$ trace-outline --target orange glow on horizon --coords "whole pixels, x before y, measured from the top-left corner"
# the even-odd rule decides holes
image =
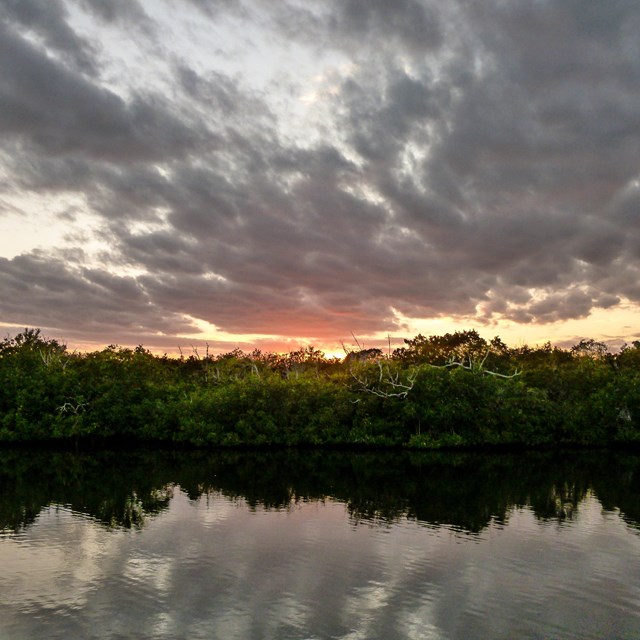
[[[640,327],[638,323],[640,308],[628,302],[613,309],[596,309],[589,317],[546,324],[520,324],[504,320],[482,324],[472,317],[462,318],[444,317],[425,319],[411,318],[395,312],[395,330],[370,333],[359,331],[357,325],[349,335],[326,338],[330,331],[328,326],[323,326],[319,337],[308,337],[312,330],[303,323],[288,327],[290,335],[248,334],[225,332],[203,320],[189,318],[198,329],[190,335],[144,335],[134,338],[129,334],[92,338],[85,332],[81,335],[54,328],[41,327],[43,336],[65,343],[69,350],[82,352],[99,351],[112,344],[131,349],[141,345],[155,355],[183,356],[190,357],[196,348],[201,357],[209,346],[209,353],[215,355],[226,353],[238,348],[249,354],[256,348],[266,353],[284,354],[311,346],[324,352],[326,357],[343,358],[349,350],[377,347],[387,354],[391,338],[390,350],[403,346],[405,340],[420,334],[430,336],[474,329],[487,341],[498,335],[509,347],[541,345],[548,341],[557,346],[569,347],[588,337],[606,343],[613,352],[623,344],[640,339]],[[25,328],[0,322],[0,327],[4,327],[6,336],[16,335]],[[320,328],[317,321],[313,329]]]

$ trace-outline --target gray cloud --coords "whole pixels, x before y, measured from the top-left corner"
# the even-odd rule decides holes
[[[0,156],[6,193],[80,194],[107,247],[98,266],[87,258],[66,263],[58,251],[45,249],[2,262],[2,284],[11,300],[2,309],[4,321],[107,332],[123,325],[143,335],[192,331],[190,317],[208,321],[229,332],[305,336],[327,339],[396,328],[392,307],[415,318],[443,315],[475,316],[482,323],[503,316],[524,324],[585,317],[595,308],[613,308],[625,297],[640,303],[639,275],[640,50],[637,43],[638,11],[623,1],[585,8],[582,3],[545,2],[521,6],[501,3],[329,2],[318,8],[283,3],[194,1],[205,24],[228,14],[245,23],[247,48],[266,37],[277,47],[285,35],[319,57],[339,51],[347,66],[336,72],[330,91],[306,113],[305,127],[290,128],[279,103],[293,104],[295,97],[252,87],[250,77],[172,51],[170,42],[158,45],[163,16],[142,3],[80,1],[83,11],[113,29],[146,29],[139,46],[158,57],[165,85],[153,87],[151,80],[119,92],[100,78],[97,49],[69,26],[66,4],[4,1],[0,41]],[[16,292],[31,277],[27,297]]]
[[[433,4],[412,0],[373,0],[364,4],[356,0],[338,1],[334,5],[329,24],[330,31],[337,31],[342,42],[352,43],[364,40],[369,46],[373,45],[388,44],[390,35],[395,46],[403,46],[409,49],[424,52],[441,44],[442,38],[437,12]]]
[[[1,0],[0,5],[0,18],[27,32],[35,35],[41,39],[45,45],[58,54],[67,62],[79,70],[88,73],[94,73],[98,70],[94,61],[95,49],[88,39],[78,35],[69,25],[67,21],[67,9],[61,0],[49,0],[45,2],[34,0]]]
[[[50,156],[69,154],[87,156],[93,160],[108,160],[125,164],[132,160],[166,161],[196,149],[210,138],[198,122],[184,123],[170,111],[163,98],[156,96],[136,96],[128,103],[117,95],[69,69],[47,56],[45,51],[35,46],[16,32],[0,26],[0,130],[7,137],[16,136]]]
[[[243,10],[243,4],[242,0],[188,0],[188,2],[208,16],[215,16],[221,13],[224,13],[232,11],[239,11],[245,14]]]
[[[364,3],[353,0],[330,0],[325,3],[314,6],[303,3],[284,2],[270,8],[273,24],[290,39],[301,39],[312,46],[320,44],[344,51],[355,57],[366,57],[384,50],[394,48],[404,55],[411,54],[423,55],[439,47],[443,41],[443,31],[437,4],[418,0],[374,0]],[[200,5],[218,5],[221,3],[204,0],[190,0]]]
[[[3,321],[21,326],[26,308],[28,309],[30,325],[66,329],[76,336],[80,326],[87,335],[109,335],[126,333],[131,337],[141,333],[163,332],[170,335],[179,332],[193,331],[193,326],[180,315],[161,309],[149,297],[142,286],[132,278],[117,276],[106,271],[84,267],[80,262],[70,262],[77,256],[62,255],[51,257],[36,252],[11,259],[0,259],[0,283]]]
[[[139,27],[144,31],[152,28],[152,21],[138,0],[76,0],[77,3],[86,11],[98,17],[102,20],[108,23],[117,23]]]

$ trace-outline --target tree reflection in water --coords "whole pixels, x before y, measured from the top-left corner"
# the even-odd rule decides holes
[[[56,503],[86,515],[108,527],[142,528],[147,520],[167,508],[177,485],[194,501],[204,494],[219,492],[231,499],[243,499],[251,508],[287,509],[299,502],[332,499],[345,503],[354,524],[386,525],[405,518],[434,526],[448,526],[467,533],[479,533],[492,522],[505,522],[514,507],[529,506],[539,520],[570,520],[579,503],[592,491],[606,510],[618,510],[629,525],[640,529],[640,456],[617,451],[577,451],[510,453],[421,453],[401,451],[377,451],[363,452],[289,449],[253,451],[105,451],[84,453],[13,450],[0,450],[0,529],[16,531],[31,524],[43,508]]]

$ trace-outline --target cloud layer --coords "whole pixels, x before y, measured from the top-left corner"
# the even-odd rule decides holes
[[[464,317],[479,322],[548,323],[587,316],[595,309],[640,304],[640,13],[631,0],[593,4],[575,1],[526,3],[397,0],[264,3],[259,0],[207,1],[0,0],[0,215],[32,216],[28,200],[51,202],[50,227],[68,229],[64,241],[0,259],[1,322],[48,327],[78,337],[139,342],[161,335],[167,344],[207,322],[229,335],[257,334],[327,340],[399,329],[399,318]]]

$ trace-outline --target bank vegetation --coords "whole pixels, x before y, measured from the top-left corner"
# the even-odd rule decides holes
[[[611,354],[603,343],[585,339],[568,350],[551,345],[508,347],[498,338],[488,341],[472,330],[405,340],[405,346],[395,350],[355,349],[342,359],[328,358],[312,347],[285,354],[234,351],[216,356],[195,351],[179,358],[154,355],[142,346],[132,349],[112,345],[100,351],[88,353],[70,352],[65,345],[43,336],[39,330],[29,329],[0,343],[0,443],[65,441],[103,443],[122,439],[207,446],[318,445],[361,445],[433,448],[468,446],[603,446],[640,443],[640,341]]]

